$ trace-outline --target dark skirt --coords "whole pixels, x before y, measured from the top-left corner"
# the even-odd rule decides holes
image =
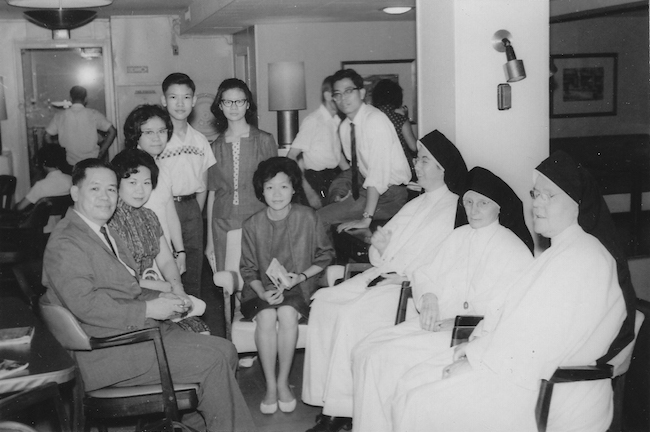
[[[309,315],[309,306],[305,300],[299,287],[295,286],[290,290],[286,290],[283,292],[284,298],[283,302],[278,304],[272,305],[257,296],[244,301],[241,306],[241,310],[242,314],[246,320],[251,320],[256,316],[259,311],[270,308],[274,308],[276,309],[282,306],[291,306],[301,315],[300,324],[306,323]]]

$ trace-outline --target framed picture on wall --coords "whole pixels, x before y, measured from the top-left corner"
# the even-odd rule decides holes
[[[599,53],[597,54],[568,54],[551,56],[551,71],[556,71],[550,78],[550,118],[586,117],[591,116],[612,116],[617,114],[617,53]]]
[[[405,59],[401,60],[357,61],[341,61],[341,69],[353,69],[363,77],[366,91],[365,103],[372,104],[372,90],[377,82],[383,79],[390,79],[396,82],[402,87],[403,93],[403,103],[408,109],[408,115],[412,123],[415,123],[417,119],[417,108],[416,67],[414,59]]]

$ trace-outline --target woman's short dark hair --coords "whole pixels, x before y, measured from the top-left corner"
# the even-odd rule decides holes
[[[403,91],[399,84],[389,79],[383,79],[376,84],[372,91],[372,104],[377,107],[386,105],[395,109],[401,107],[403,102]]]
[[[259,163],[253,177],[253,184],[256,196],[259,201],[266,204],[263,193],[264,191],[264,184],[275,177],[279,173],[285,173],[289,178],[295,193],[292,198],[292,202],[300,202],[304,192],[302,186],[302,173],[297,163],[292,159],[285,157],[273,157]]]
[[[214,123],[217,132],[221,133],[225,132],[228,127],[228,123],[226,118],[219,106],[222,101],[223,93],[232,89],[239,89],[244,93],[249,106],[246,112],[245,118],[248,124],[255,124],[255,119],[257,112],[257,107],[253,99],[253,96],[246,83],[239,79],[235,78],[231,78],[223,81],[218,88],[217,94],[210,108],[211,111],[215,118]]]
[[[142,135],[141,126],[152,118],[158,117],[164,122],[167,130],[168,140],[173,136],[173,126],[171,118],[167,110],[159,105],[144,104],[136,107],[128,116],[124,124],[125,146],[127,148],[137,148],[138,143],[141,136]]]
[[[37,153],[37,160],[39,165],[46,167],[56,168],[64,172],[67,171],[69,166],[66,159],[66,150],[58,144],[46,144]]]
[[[149,169],[151,173],[152,188],[156,188],[159,173],[159,169],[156,164],[152,156],[140,149],[130,148],[122,151],[115,156],[111,162],[118,179],[118,187],[122,180],[130,177],[131,175],[139,172],[138,167],[145,167]]]

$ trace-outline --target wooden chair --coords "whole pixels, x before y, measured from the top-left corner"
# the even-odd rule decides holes
[[[0,175],[0,209],[6,210],[10,210],[12,205],[12,201],[15,193],[16,185],[17,180],[15,176],[7,175]]]
[[[189,411],[196,410],[198,403],[198,384],[173,384],[159,328],[148,328],[104,338],[94,338],[87,335],[71,312],[62,306],[40,303],[40,309],[42,318],[51,332],[63,347],[71,351],[86,351],[151,341],[156,352],[160,374],[161,385],[127,386],[113,386],[86,392],[83,396],[83,414],[97,423],[110,419],[132,417],[138,419],[138,431],[162,431],[171,432],[174,428],[173,423],[179,421],[179,411]],[[150,416],[164,417],[163,419],[140,428],[142,418]],[[107,432],[106,425],[98,424],[99,432]]]
[[[38,407],[38,412],[43,412],[45,405],[49,401],[58,421],[58,430],[65,432],[71,431],[64,405],[58,389],[58,385],[54,382],[50,382],[40,386],[22,391],[13,395],[0,399],[0,419],[5,420],[11,419],[28,409]],[[30,427],[11,421],[2,421],[0,424],[0,431],[33,431]]]
[[[637,309],[635,320],[635,339],[607,364],[601,365],[589,366],[559,367],[549,380],[541,380],[535,412],[536,421],[538,432],[546,432],[550,405],[554,384],[606,379],[616,380],[625,374],[630,366],[637,336],[644,321],[645,315]],[[396,325],[405,320],[407,302],[412,296],[412,289],[408,283],[404,281],[396,315]],[[452,337],[452,346],[467,340],[472,331],[464,331],[464,336]],[[622,404],[622,398],[614,395],[615,402]],[[461,330],[456,325],[451,333],[456,334]],[[613,381],[613,389],[621,391]],[[456,324],[460,321],[457,316]],[[474,325],[478,324],[478,319]]]

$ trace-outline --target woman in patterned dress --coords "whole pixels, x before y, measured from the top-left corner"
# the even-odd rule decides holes
[[[208,202],[207,206],[208,230],[207,242],[205,254],[216,266],[217,271],[224,270],[226,238],[227,231],[241,228],[244,220],[266,207],[256,198],[253,186],[253,175],[259,163],[269,158],[277,155],[278,148],[272,135],[259,129],[252,124],[256,116],[256,106],[248,86],[239,79],[232,78],[222,81],[211,108],[219,135],[211,145],[217,162],[208,171]]]

